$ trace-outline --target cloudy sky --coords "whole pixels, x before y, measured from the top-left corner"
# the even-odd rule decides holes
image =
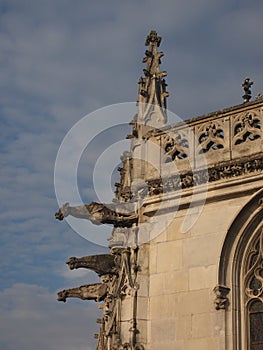
[[[161,48],[165,53],[162,66],[168,73],[169,109],[185,119],[241,103],[243,79],[248,76],[254,81],[253,95],[263,91],[262,46],[262,24],[263,0],[157,0],[112,1],[67,0],[0,0],[0,92],[1,147],[0,151],[1,167],[1,219],[0,348],[6,350],[50,350],[95,349],[93,333],[97,332],[96,319],[99,315],[96,303],[70,299],[65,305],[56,301],[56,292],[61,289],[73,287],[95,281],[97,277],[90,271],[68,271],[65,262],[69,256],[82,256],[106,252],[106,237],[110,236],[110,227],[99,229],[87,224],[87,230],[90,235],[102,234],[101,245],[96,239],[91,242],[77,234],[66,222],[57,222],[53,216],[58,207],[54,186],[54,170],[56,158],[61,142],[69,130],[84,116],[98,109],[109,105],[137,101],[137,82],[143,68],[144,45],[145,37],[154,28],[163,39]],[[99,137],[89,142],[80,162],[78,174],[81,195],[84,201],[96,199],[92,176],[96,160],[103,150],[127,135],[127,123],[134,117],[128,112],[123,114],[123,126],[101,132]],[[99,178],[99,187],[114,181],[114,176],[105,171]],[[98,132],[101,121],[92,116],[88,134]],[[118,153],[125,149],[121,146]]]

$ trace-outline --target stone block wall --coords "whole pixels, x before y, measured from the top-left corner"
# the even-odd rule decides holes
[[[148,285],[148,302],[146,296],[138,300],[138,310],[143,309],[143,321],[148,316],[141,333],[147,332],[147,349],[186,350],[198,349],[203,350],[227,350],[226,344],[227,334],[231,333],[231,322],[226,323],[226,310],[216,310],[214,289],[218,284],[219,262],[223,244],[229,228],[235,218],[253,194],[261,188],[262,178],[254,182],[251,177],[250,182],[240,184],[233,179],[227,186],[215,189],[210,185],[206,202],[194,224],[187,232],[181,233],[182,223],[189,212],[185,209],[178,210],[175,218],[169,226],[157,237],[149,243],[143,245],[140,264],[144,266],[144,258],[149,270],[149,275],[140,276]],[[162,221],[162,214],[158,219]],[[147,331],[144,329],[147,324]]]

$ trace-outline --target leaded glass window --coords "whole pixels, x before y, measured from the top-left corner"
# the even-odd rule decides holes
[[[249,320],[250,346],[250,350],[263,350],[263,305],[262,301],[253,301],[250,306],[249,309]]]
[[[245,290],[245,307],[247,311],[247,328],[248,350],[263,350],[263,230],[259,236],[254,240],[249,249],[247,253],[245,264],[245,274],[244,278]]]

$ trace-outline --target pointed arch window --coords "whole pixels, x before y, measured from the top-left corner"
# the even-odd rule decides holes
[[[252,350],[262,350],[263,348],[263,305],[262,301],[257,300],[259,301],[254,301],[250,304],[248,312],[249,312],[249,341],[250,345],[249,349]]]
[[[263,229],[260,234],[256,236],[256,239],[251,243],[246,255],[244,263],[244,303],[247,322],[246,323],[247,342],[249,350],[263,350]]]
[[[219,266],[218,283],[217,288],[215,288],[216,296],[215,302],[217,310],[225,309],[226,313],[225,324],[226,345],[225,349],[230,350],[263,350],[263,219],[263,189],[260,189],[247,203],[238,214],[232,223],[228,231],[222,247]]]

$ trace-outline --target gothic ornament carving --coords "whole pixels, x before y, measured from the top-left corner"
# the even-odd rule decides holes
[[[131,176],[132,158],[131,153],[127,151],[125,151],[121,157],[122,165],[122,167],[119,167],[118,170],[120,173],[120,183],[115,184],[116,188],[115,195],[116,195],[116,199],[121,202],[128,202],[132,199],[131,182]]]
[[[147,181],[148,186],[149,196],[157,195],[166,192],[175,191],[182,188],[188,188],[207,182],[213,182],[221,180],[245,175],[258,172],[263,170],[263,158],[257,158],[244,161],[233,162],[229,162],[223,165],[216,166],[208,169],[207,171],[203,170],[195,171],[194,174],[190,172],[162,179],[156,179]]]
[[[129,246],[136,246],[137,242],[137,235],[138,229],[135,225],[135,227],[114,227],[113,231],[112,232],[112,236],[108,239],[110,248],[118,247],[122,247],[123,248]]]
[[[246,273],[244,279],[245,290],[246,300],[247,303],[252,300],[259,300],[263,303],[263,228],[259,237],[256,241],[255,241],[248,254],[246,268]]]
[[[138,108],[138,115],[136,119],[136,125],[137,122],[156,127],[161,127],[167,122],[166,109],[166,98],[170,95],[166,90],[166,82],[164,78],[167,74],[166,71],[160,71],[161,58],[164,54],[163,52],[159,52],[158,49],[162,38],[158,36],[156,31],[151,31],[149,35],[147,36],[145,44],[148,48],[145,52],[145,56],[142,62],[146,63],[146,67],[143,71],[145,76],[139,79]]]
[[[55,217],[59,220],[62,220],[69,215],[79,218],[88,219],[94,224],[112,224],[115,226],[125,227],[129,227],[138,220],[138,215],[134,212],[134,203],[119,203],[105,204],[93,202],[88,204],[72,207],[67,202],[55,213]]]
[[[251,87],[253,84],[253,82],[249,80],[251,79],[249,78],[245,78],[244,83],[243,81],[242,86],[244,90],[244,95],[242,96],[244,101],[244,103],[249,102],[251,98]]]
[[[103,283],[94,283],[96,284],[91,284],[83,285],[81,286],[76,288],[66,289],[57,293],[57,300],[60,301],[66,302],[67,297],[68,298],[79,298],[83,300],[93,300],[97,301],[97,302],[102,300],[106,297],[107,293],[107,285]]]
[[[122,299],[129,295],[135,308],[136,296],[138,286],[136,285],[137,257],[136,249],[126,248],[118,248],[116,247],[111,249],[112,255],[120,257],[120,269],[117,276],[115,275],[110,277],[110,281],[107,281],[108,291],[103,303],[100,307],[103,311],[103,320],[99,337],[99,344],[107,344],[112,349],[141,349],[134,346],[139,346],[136,341],[136,335],[138,331],[136,325],[134,328],[132,337],[133,341],[122,344],[121,340],[120,327],[121,317],[120,310]],[[137,322],[133,322],[134,326]],[[104,347],[100,348],[104,350]]]
[[[164,150],[166,159],[165,160],[166,163],[174,160],[183,159],[188,157],[189,149],[189,143],[187,139],[180,134],[175,132],[172,136],[168,134],[165,134],[161,139],[161,143]]]
[[[205,153],[211,150],[216,150],[221,149],[225,147],[224,134],[223,125],[218,121],[213,121],[208,123],[202,124],[198,132],[199,149],[199,153]]]
[[[214,288],[214,292],[216,296],[216,297],[214,301],[216,310],[226,310],[229,305],[229,300],[227,296],[231,289],[225,286],[218,285]]]
[[[234,135],[233,136],[233,144],[236,145],[241,144],[248,141],[253,141],[258,139],[261,138],[261,125],[260,118],[257,112],[250,111],[249,113],[239,115],[234,121],[233,126]]]
[[[100,276],[103,275],[112,274],[116,274],[118,270],[118,264],[115,256],[108,254],[103,254],[99,255],[85,256],[80,258],[74,257],[70,257],[67,261],[66,263],[72,271],[74,269],[85,268],[91,270],[95,272]]]
[[[136,308],[136,299],[138,287],[136,283],[136,277],[138,269],[137,262],[137,248],[123,248],[115,247],[111,249],[111,255],[106,254],[90,256],[79,258],[72,257],[68,259],[67,263],[70,269],[81,268],[88,268],[96,272],[100,275],[101,283],[90,284],[81,286],[76,288],[66,289],[57,293],[57,300],[65,302],[67,298],[79,298],[83,300],[93,300],[97,302],[104,301],[99,306],[103,312],[102,318],[97,321],[101,324],[100,332],[97,336],[98,340],[98,345],[97,349],[104,350],[110,346],[111,349],[121,349],[144,350],[143,345],[137,343],[136,336],[138,332],[135,318],[131,320],[132,326],[130,330],[132,334],[130,342],[122,344],[121,339],[121,315],[120,313],[122,300],[127,296],[130,296],[134,311]]]

